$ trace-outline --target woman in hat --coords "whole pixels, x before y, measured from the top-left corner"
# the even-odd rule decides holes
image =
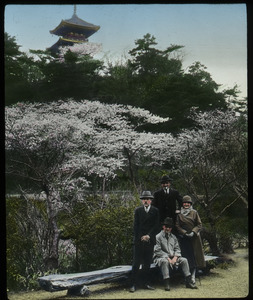
[[[196,268],[205,268],[205,261],[202,243],[200,235],[200,231],[202,228],[202,223],[198,213],[192,206],[192,200],[190,196],[187,195],[183,197],[183,201],[181,210],[177,217],[175,226],[179,235],[179,240],[181,251],[183,256],[187,258],[191,272],[193,282],[195,282],[195,278]]]

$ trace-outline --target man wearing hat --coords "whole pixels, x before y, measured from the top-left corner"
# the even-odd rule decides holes
[[[191,275],[188,262],[186,258],[181,256],[181,252],[177,238],[171,232],[173,226],[173,222],[172,218],[168,217],[163,221],[163,228],[160,233],[156,235],[156,244],[154,248],[154,261],[160,268],[163,278],[166,291],[170,291],[169,278],[173,269],[181,268],[182,271],[185,277],[186,288],[196,289],[197,288],[191,279]]]
[[[167,175],[166,175],[161,178],[160,183],[161,181],[161,189],[159,190],[154,193],[154,198],[151,204],[159,209],[160,218],[160,222],[162,225],[162,223],[166,217],[168,217],[172,218],[174,222],[176,221],[176,217],[179,212],[182,205],[182,197],[177,190],[171,188],[171,183],[173,179],[171,178]]]
[[[156,235],[159,230],[159,213],[158,209],[151,205],[153,197],[150,191],[144,191],[140,197],[143,205],[135,209],[134,216],[134,252],[132,269],[131,280],[131,285],[130,292],[135,292],[136,286],[137,277],[141,263],[142,265],[143,278],[144,288],[151,290],[155,289],[149,285],[149,278],[150,266],[152,262],[153,252],[156,241]]]

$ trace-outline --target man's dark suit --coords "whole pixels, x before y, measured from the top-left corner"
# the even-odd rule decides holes
[[[152,202],[152,205],[158,208],[160,217],[160,224],[163,224],[162,223],[166,217],[169,217],[173,219],[173,220],[175,224],[176,218],[176,210],[181,208],[182,204],[182,197],[177,190],[170,188],[168,193],[167,195],[163,189],[157,190],[154,194],[154,198]]]
[[[156,242],[156,235],[159,231],[159,210],[151,205],[148,214],[145,210],[143,206],[136,208],[134,216],[134,256],[132,270],[132,284],[136,284],[136,277],[141,263],[142,264],[144,284],[148,284],[149,279],[149,275],[150,265],[152,263],[153,251],[154,246]],[[147,242],[141,241],[141,237],[145,235],[149,235],[151,239]]]

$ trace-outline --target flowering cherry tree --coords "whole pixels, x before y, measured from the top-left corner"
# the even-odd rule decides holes
[[[44,251],[45,261],[48,267],[55,268],[58,263],[58,251],[59,231],[56,220],[58,212],[63,209],[70,209],[74,201],[82,200],[83,193],[91,184],[89,178],[93,176],[103,179],[104,184],[117,176],[117,172],[124,169],[127,163],[131,170],[133,157],[135,157],[135,164],[140,163],[142,157],[146,157],[149,164],[153,164],[165,159],[160,152],[162,148],[173,142],[173,138],[167,134],[154,134],[137,131],[138,126],[148,123],[157,123],[166,121],[167,119],[156,116],[145,110],[121,105],[106,105],[99,102],[84,100],[80,102],[71,100],[65,102],[59,101],[48,104],[28,104],[20,103],[11,107],[6,107],[6,151],[7,165],[6,170],[8,174],[24,179],[29,183],[30,192],[43,191],[46,195],[48,226],[48,239]],[[127,157],[123,151],[127,152]]]
[[[233,110],[222,111],[216,110],[214,111],[199,113],[193,113],[192,117],[196,123],[196,127],[192,130],[185,130],[177,137],[178,157],[178,171],[181,177],[184,181],[188,191],[200,205],[202,207],[203,219],[207,225],[203,234],[208,241],[213,253],[219,254],[217,234],[217,225],[228,209],[239,200],[247,210],[248,206],[247,193],[248,190],[247,179],[247,132],[245,115],[238,115]],[[223,238],[226,244],[225,238]]]
[[[64,57],[68,51],[70,51],[78,56],[89,55],[93,57],[96,54],[102,50],[102,44],[97,43],[85,42],[86,43],[75,44],[71,46],[69,46],[59,47],[59,60],[62,62],[64,62]]]

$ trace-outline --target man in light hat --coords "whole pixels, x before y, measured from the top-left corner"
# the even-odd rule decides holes
[[[156,235],[159,230],[159,213],[158,209],[151,205],[153,197],[150,191],[144,191],[140,197],[143,205],[135,209],[134,218],[134,253],[132,269],[131,278],[131,285],[130,292],[135,292],[136,288],[137,277],[141,263],[142,267],[144,288],[151,290],[154,290],[154,288],[150,286],[149,280],[150,274],[150,266],[152,262],[153,252],[154,246],[156,242]]]
[[[182,197],[176,189],[171,188],[171,184],[173,179],[171,178],[167,175],[166,175],[161,178],[160,183],[161,181],[161,189],[155,192],[154,194],[154,198],[151,204],[159,209],[160,221],[161,225],[162,223],[166,217],[169,217],[173,219],[173,222],[177,221],[176,220],[177,213],[179,213],[182,205]]]
[[[160,233],[156,235],[156,244],[154,248],[154,262],[159,266],[162,273],[163,278],[166,291],[170,291],[169,278],[173,269],[181,268],[182,271],[185,277],[186,288],[197,289],[196,285],[191,281],[191,275],[188,262],[186,258],[181,256],[181,252],[177,238],[171,232],[173,226],[173,222],[172,218],[167,217],[163,223],[163,228]]]

